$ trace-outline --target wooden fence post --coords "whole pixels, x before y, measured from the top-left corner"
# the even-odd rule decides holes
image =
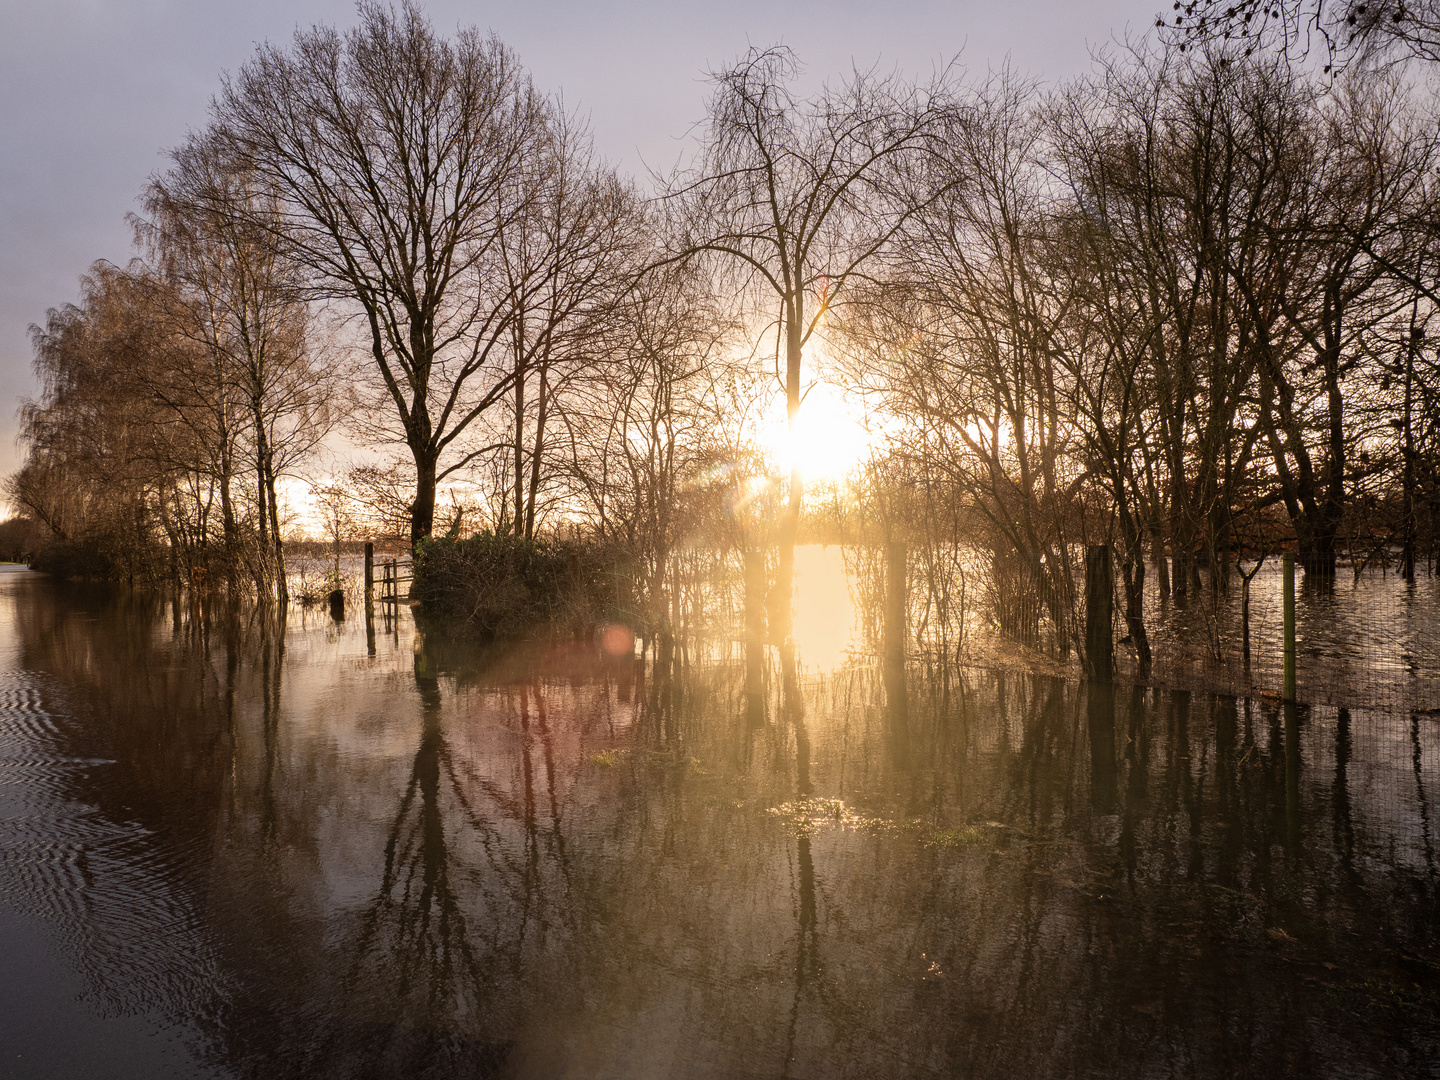
[[[1114,656],[1113,625],[1113,570],[1110,550],[1107,545],[1091,545],[1086,550],[1086,673],[1088,680],[1107,683],[1111,681]]]
[[[376,655],[376,636],[374,618],[374,542],[366,541],[364,548],[364,605],[367,645],[367,654],[372,657]]]
[[[1283,695],[1286,702],[1296,701],[1296,656],[1294,570],[1294,555],[1286,554],[1282,556],[1283,579],[1283,656],[1284,684]]]

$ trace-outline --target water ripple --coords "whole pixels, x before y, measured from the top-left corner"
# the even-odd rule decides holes
[[[202,854],[194,845],[171,845],[139,822],[112,819],[95,805],[76,797],[82,781],[87,791],[95,789],[93,771],[116,765],[113,759],[66,752],[82,733],[70,731],[63,718],[74,714],[57,688],[33,672],[0,672],[0,901],[20,913],[45,920],[55,940],[85,971],[100,1009],[108,1015],[147,1013],[179,1015],[201,995],[214,992],[214,968],[207,959],[202,919],[183,884],[186,867]]]

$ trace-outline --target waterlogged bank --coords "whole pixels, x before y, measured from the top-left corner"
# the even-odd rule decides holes
[[[113,1075],[298,1076],[601,1076],[1430,1075],[1440,1058],[1434,797],[1440,788],[1440,724],[1426,718],[1128,689],[1093,698],[1074,682],[972,670],[932,684],[912,675],[903,722],[877,671],[844,657],[834,582],[816,599],[830,643],[814,639],[801,679],[803,710],[785,708],[772,658],[764,710],[746,710],[744,671],[717,661],[667,679],[586,645],[491,652],[418,636],[406,611],[367,642],[364,625],[296,613],[283,629],[121,593],[60,589],[34,574],[0,575],[4,683],[0,690],[0,901],[8,983],[39,988],[7,1011],[4,1075],[91,1075],[74,1062],[110,1058]],[[29,1037],[54,997],[70,1000],[65,1052]]]

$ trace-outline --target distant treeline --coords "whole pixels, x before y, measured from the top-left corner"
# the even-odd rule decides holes
[[[284,599],[285,479],[315,470],[315,451],[334,428],[392,458],[312,489],[332,541],[390,537],[416,547],[432,533],[594,546],[629,574],[635,620],[665,627],[703,600],[706,575],[732,574],[744,551],[766,552],[772,638],[787,640],[794,543],[804,535],[910,541],[926,627],[947,626],[978,600],[1009,634],[1072,648],[1082,546],[1104,540],[1117,550],[1131,631],[1144,654],[1146,564],[1163,594],[1222,584],[1237,558],[1290,548],[1313,575],[1398,554],[1405,573],[1431,565],[1440,537],[1440,353],[1427,333],[1440,285],[1440,137],[1425,80],[1361,67],[1319,75],[1247,43],[1193,37],[1111,50],[1087,77],[1049,90],[1007,71],[972,79],[951,66],[924,83],[864,72],[802,97],[788,49],[755,50],[720,72],[686,166],[645,190],[595,157],[584,125],[534,85],[502,43],[470,30],[444,39],[411,4],[362,7],[355,29],[299,31],[291,48],[266,45],[218,90],[208,126],[191,135],[147,189],[134,222],[141,255],[128,268],[96,264],[77,304],[54,310],[34,335],[42,395],[22,410],[27,462],[10,481],[10,499],[46,528],[59,565],[138,580],[223,581]],[[780,391],[793,422],[817,373],[859,395],[876,431],[873,452],[846,490],[806,504],[799,468],[783,476],[757,421]]]

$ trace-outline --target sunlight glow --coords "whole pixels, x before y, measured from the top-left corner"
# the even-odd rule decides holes
[[[867,428],[866,417],[860,403],[831,383],[818,382],[801,404],[795,437],[792,442],[786,419],[784,398],[778,396],[766,424],[766,440],[782,472],[788,473],[797,457],[805,482],[840,482],[867,457],[878,436],[878,432]]]
[[[797,656],[812,671],[835,671],[858,648],[859,628],[857,614],[851,592],[842,549],[837,546],[800,545],[795,548],[795,600],[793,630]]]

